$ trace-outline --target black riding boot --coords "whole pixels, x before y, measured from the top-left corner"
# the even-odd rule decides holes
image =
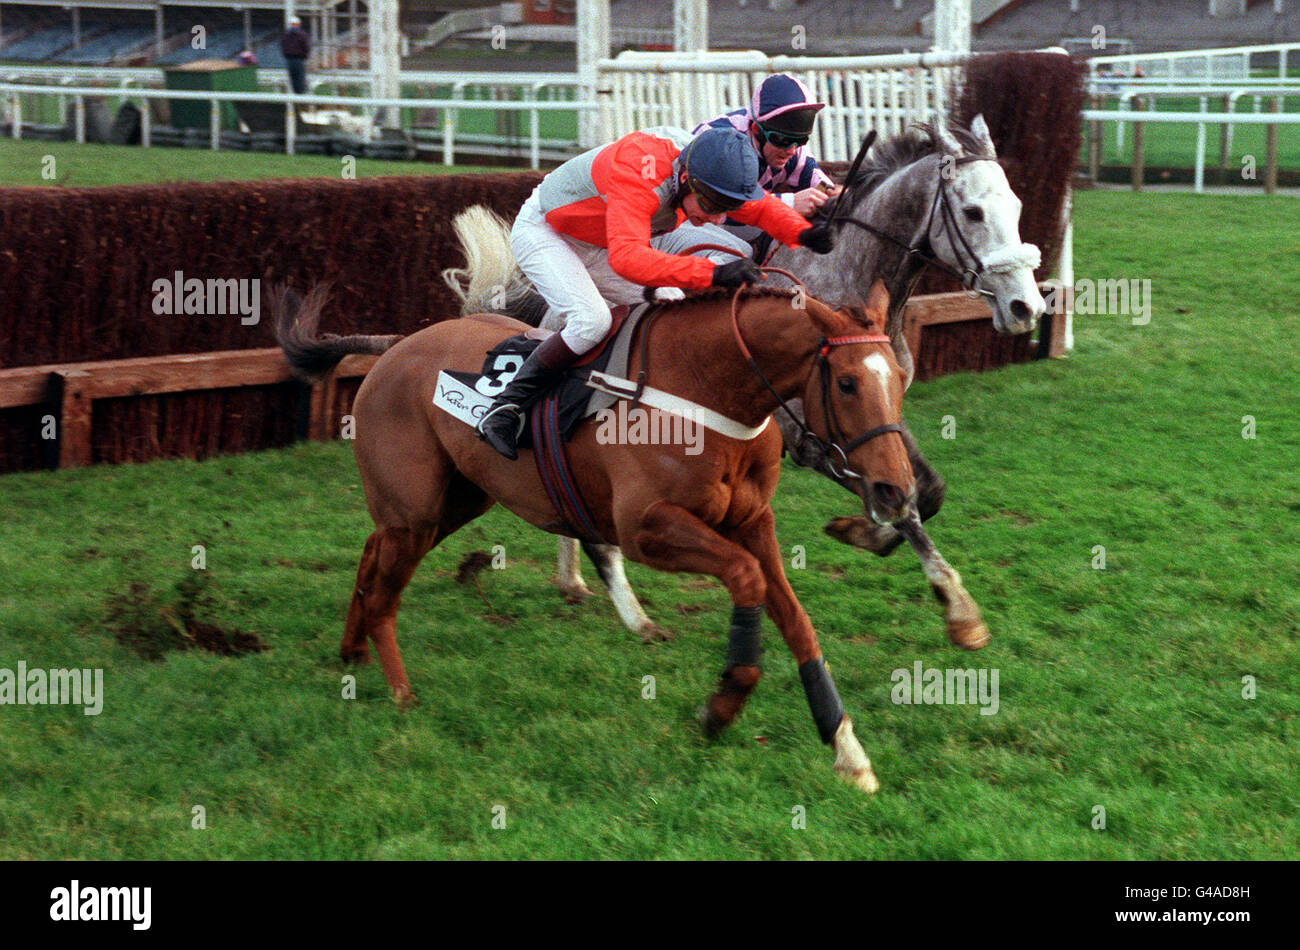
[[[481,438],[500,454],[511,460],[517,459],[517,442],[525,423],[525,411],[541,398],[562,376],[564,372],[578,357],[563,341],[559,333],[555,333],[544,341],[530,354],[514,377],[497,397],[476,428]]]

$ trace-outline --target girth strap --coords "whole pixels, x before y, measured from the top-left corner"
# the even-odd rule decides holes
[[[559,395],[550,394],[534,405],[529,414],[535,460],[540,478],[549,500],[560,516],[563,526],[574,536],[589,543],[608,544],[595,525],[573,477],[560,431],[558,416]]]

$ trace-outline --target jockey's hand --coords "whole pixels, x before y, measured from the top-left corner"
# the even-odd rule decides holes
[[[793,209],[806,218],[810,218],[831,196],[818,187],[811,187],[807,189],[793,193]]]
[[[712,277],[712,286],[731,289],[761,281],[762,277],[762,272],[758,265],[746,258],[740,258],[723,264],[716,265]]]
[[[806,229],[799,234],[798,243],[819,254],[825,254],[830,253],[834,245],[834,239],[830,228],[823,225],[818,225]]]

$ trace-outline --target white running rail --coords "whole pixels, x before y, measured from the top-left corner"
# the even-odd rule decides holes
[[[770,56],[758,51],[721,52],[704,51],[683,53],[626,52],[597,64],[603,141],[612,141],[635,130],[662,125],[692,129],[700,122],[749,104],[756,85],[772,73],[787,72],[805,82],[816,97],[827,105],[816,124],[812,149],[821,161],[851,161],[866,133],[874,128],[883,136],[898,134],[910,123],[944,117],[966,54],[935,53],[850,57],[810,57]]]
[[[443,110],[443,162],[449,165],[454,163],[457,113],[464,110],[508,111],[527,113],[530,121],[529,139],[531,167],[538,168],[540,147],[539,114],[546,111],[567,111],[595,109],[595,104],[561,101],[477,101],[457,99],[385,98],[340,96],[296,95],[284,93],[219,92],[150,89],[144,88],[115,89],[52,85],[28,85],[0,82],[0,100],[3,104],[3,116],[12,138],[21,139],[23,130],[24,98],[53,96],[71,101],[75,141],[83,143],[86,136],[86,99],[108,96],[141,102],[141,144],[148,148],[151,143],[151,102],[158,100],[207,101],[210,105],[209,143],[212,150],[220,149],[222,102],[280,103],[285,109],[285,141],[287,154],[294,154],[298,125],[294,111],[303,106],[327,106],[360,109],[367,118],[365,140],[369,141],[376,111],[385,107]]]
[[[1097,80],[1101,67],[1113,74],[1117,72],[1129,78],[1139,66],[1147,79],[1166,79],[1189,78],[1202,80],[1245,79],[1251,76],[1252,58],[1261,55],[1278,56],[1277,78],[1285,78],[1289,54],[1300,54],[1300,43],[1285,43],[1225,48],[1220,48],[1090,57],[1089,62],[1090,78]]]

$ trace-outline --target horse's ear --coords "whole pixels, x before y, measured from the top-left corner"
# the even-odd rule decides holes
[[[985,119],[981,113],[975,117],[970,126],[970,130],[975,139],[982,147],[986,155],[992,156],[998,154]]]
[[[882,330],[887,326],[890,298],[886,285],[882,279],[877,279],[871,286],[866,303],[866,312],[868,317],[876,322]]]
[[[960,142],[947,127],[946,122],[939,120],[934,126],[935,134],[944,153],[959,157],[965,155],[963,147]]]

